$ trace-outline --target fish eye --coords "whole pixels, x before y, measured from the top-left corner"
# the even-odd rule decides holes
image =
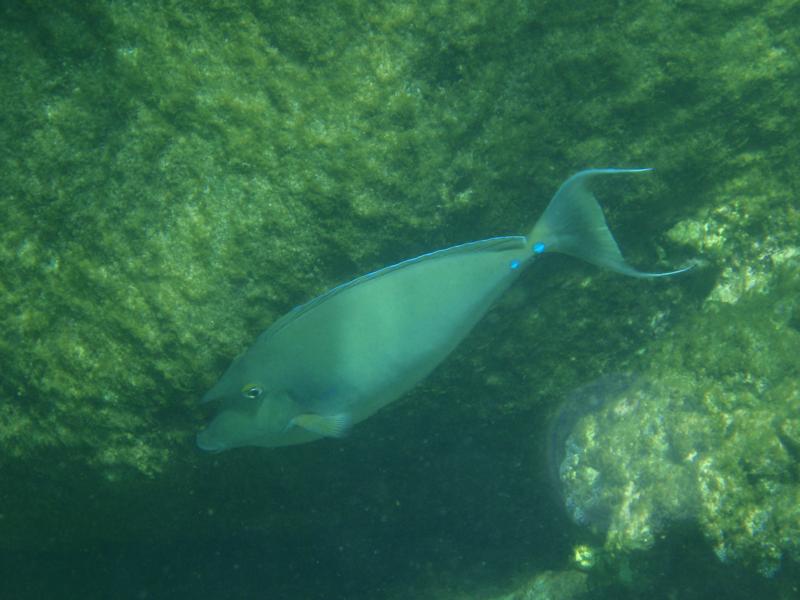
[[[244,397],[251,399],[255,399],[259,398],[262,394],[263,390],[260,386],[253,384],[247,384],[242,388],[241,392]]]

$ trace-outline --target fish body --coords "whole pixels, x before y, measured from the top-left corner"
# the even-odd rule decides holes
[[[448,356],[528,264],[544,253],[554,251],[573,255],[625,274],[645,277],[678,273],[642,273],[625,264],[597,203],[586,184],[595,175],[642,170],[597,169],[580,172],[564,183],[528,236],[497,237],[455,246],[416,257],[363,276],[335,288],[286,314],[267,329],[245,353],[236,359],[215,386],[204,396],[203,401],[221,400],[222,408],[206,429],[197,435],[198,445],[205,450],[218,451],[241,446],[280,446],[307,442],[323,437],[337,437],[411,389]]]

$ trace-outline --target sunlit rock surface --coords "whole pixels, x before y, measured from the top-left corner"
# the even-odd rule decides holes
[[[120,593],[174,597],[174,581],[192,582],[194,597],[238,591],[310,598],[468,596],[562,568],[589,528],[575,527],[545,497],[549,477],[535,466],[544,453],[545,418],[570,391],[611,373],[635,372],[662,394],[641,394],[624,420],[609,407],[576,423],[574,455],[600,474],[612,458],[631,468],[600,490],[606,519],[588,518],[609,538],[608,569],[589,572],[594,580],[628,581],[628,572],[662,590],[669,581],[698,586],[705,578],[659,554],[659,535],[671,540],[673,517],[697,522],[710,553],[757,575],[796,559],[797,451],[798,220],[800,76],[795,2],[651,2],[633,3],[493,2],[179,3],[5,2],[0,10],[0,215],[0,540],[9,573],[4,588],[17,597],[85,596],[89,581],[100,598]],[[669,268],[696,257],[706,264],[684,278],[652,282],[630,281],[558,258],[527,275],[450,361],[408,399],[344,440],[283,452],[236,452],[225,458],[197,455],[192,438],[207,415],[196,401],[235,355],[280,314],[339,282],[421,252],[487,236],[525,232],[564,177],[586,166],[657,167],[652,175],[598,190],[611,226],[633,265]],[[636,417],[655,434],[632,453],[620,447]],[[689,483],[683,495],[651,496],[656,474]],[[244,566],[263,574],[264,562],[279,567],[268,582],[236,578]],[[654,561],[630,570],[622,554],[637,547]],[[62,568],[50,588],[43,548]],[[714,572],[717,591],[730,573]],[[760,578],[737,586],[751,593]]]

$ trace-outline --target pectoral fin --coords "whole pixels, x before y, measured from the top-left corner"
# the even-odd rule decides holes
[[[297,426],[322,436],[340,438],[346,435],[352,425],[352,420],[349,414],[345,413],[325,416],[312,413],[297,415],[290,422],[291,425]]]

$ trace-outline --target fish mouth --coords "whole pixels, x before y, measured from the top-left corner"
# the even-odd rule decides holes
[[[223,451],[228,447],[224,444],[210,439],[208,429],[199,432],[196,436],[196,444],[200,449],[210,453],[219,453]]]

